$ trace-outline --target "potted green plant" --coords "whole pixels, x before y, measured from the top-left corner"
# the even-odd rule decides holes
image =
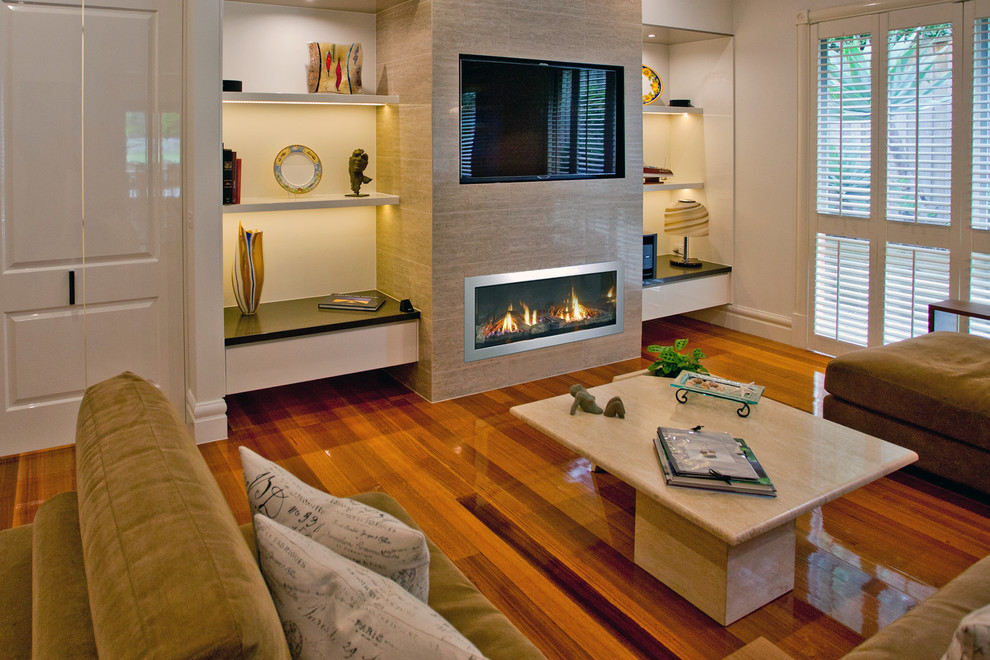
[[[680,353],[688,343],[688,339],[677,339],[672,346],[661,346],[656,344],[650,345],[645,349],[649,352],[658,354],[656,361],[647,368],[654,376],[673,377],[678,375],[683,371],[689,371],[701,373],[709,373],[708,369],[700,364],[700,360],[706,357],[702,351],[696,348],[689,352]]]

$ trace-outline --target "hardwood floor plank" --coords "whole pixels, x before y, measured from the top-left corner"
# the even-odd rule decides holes
[[[339,496],[376,489],[393,495],[477,586],[551,658],[678,658],[702,660],[721,658],[762,636],[796,658],[837,659],[990,552],[990,505],[902,470],[798,518],[794,590],[725,628],[633,564],[634,490],[608,473],[592,473],[588,462],[510,414],[511,406],[565,393],[574,382],[591,387],[647,366],[654,357],[644,350],[650,344],[668,345],[685,336],[708,356],[704,362],[718,376],[766,385],[766,396],[807,411],[819,411],[826,357],[680,316],[643,323],[643,357],[430,404],[380,371],[228,396],[229,439],[199,447],[239,523],[250,519],[237,449],[243,445],[283,465],[306,482]],[[72,447],[0,459],[0,529],[29,523],[42,500],[76,485]]]

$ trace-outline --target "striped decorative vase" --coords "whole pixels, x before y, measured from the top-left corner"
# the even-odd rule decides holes
[[[242,314],[247,315],[255,314],[259,305],[264,277],[264,267],[262,247],[262,231],[256,230],[245,230],[239,223],[238,234],[238,245],[233,264],[231,278],[233,290],[238,306]]]

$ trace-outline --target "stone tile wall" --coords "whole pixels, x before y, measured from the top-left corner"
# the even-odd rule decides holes
[[[378,287],[398,297],[409,297],[422,312],[420,362],[395,371],[398,377],[430,400],[439,400],[637,356],[640,352],[642,191],[639,169],[642,162],[641,77],[641,3],[637,0],[596,1],[452,0],[411,0],[377,15],[378,92],[400,95],[400,105],[380,110],[378,145],[379,190],[398,191],[402,204],[378,209]],[[458,66],[460,53],[614,64],[625,66],[626,179],[459,185]],[[465,364],[463,357],[464,277],[614,260],[625,262],[624,333]]]

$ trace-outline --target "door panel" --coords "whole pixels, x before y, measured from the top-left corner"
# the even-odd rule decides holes
[[[0,387],[0,455],[72,443],[79,399],[87,386],[128,369],[158,384],[179,409],[183,409],[182,271],[179,136],[181,100],[182,4],[171,0],[112,0],[81,11],[78,3],[40,2],[0,4],[0,35],[9,48],[0,48],[1,157],[0,218],[0,302],[5,366]],[[68,271],[75,272],[75,305],[69,305]]]

